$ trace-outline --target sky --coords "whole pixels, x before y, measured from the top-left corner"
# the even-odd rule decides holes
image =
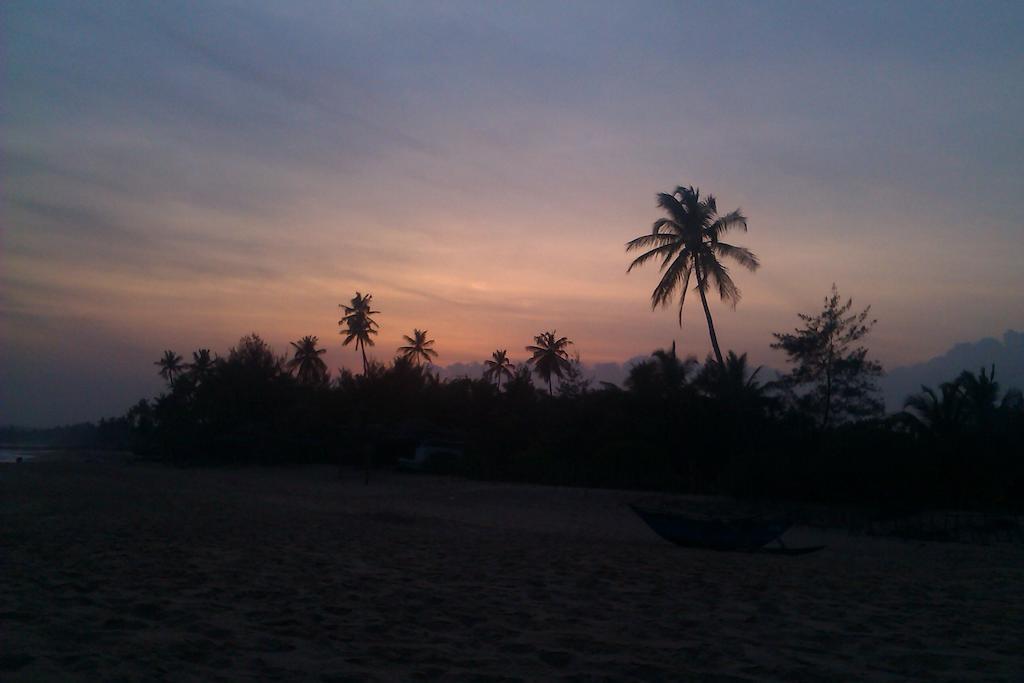
[[[654,195],[689,184],[716,195],[721,210],[743,209],[750,229],[730,239],[755,251],[764,265],[755,273],[732,269],[743,296],[736,309],[710,301],[722,347],[748,352],[755,363],[784,367],[771,335],[797,325],[796,312],[818,310],[832,283],[879,319],[867,343],[887,368],[935,357],[956,343],[1024,328],[1024,7],[1021,3],[347,2],[5,2],[0,10],[0,424],[46,425],[114,415],[161,388],[153,362],[168,348],[184,355],[204,346],[223,354],[244,334],[256,331],[283,353],[291,340],[317,334],[330,367],[359,367],[355,350],[340,347],[338,306],[358,291],[372,293],[381,329],[373,355],[386,361],[414,327],[429,330],[445,364],[477,361],[504,347],[519,361],[535,333],[552,328],[571,338],[585,363],[621,362],[676,340],[682,352],[704,357],[710,349],[699,299],[688,300],[681,330],[672,310],[650,311],[655,267],[628,273],[624,244],[661,216]]]

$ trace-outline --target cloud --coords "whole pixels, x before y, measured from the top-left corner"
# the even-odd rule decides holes
[[[225,347],[254,326],[279,345],[308,332],[334,339],[337,304],[357,289],[373,291],[385,312],[378,352],[386,359],[412,327],[429,328],[446,360],[472,362],[496,348],[521,349],[538,330],[555,327],[573,338],[596,375],[620,376],[623,359],[676,340],[702,358],[708,345],[699,301],[679,331],[670,312],[646,308],[655,272],[625,274],[624,244],[658,216],[653,193],[690,181],[749,213],[751,232],[740,239],[765,261],[761,272],[736,278],[745,298],[736,312],[711,302],[723,344],[770,363],[770,332],[795,323],[794,311],[813,309],[832,281],[879,312],[876,351],[887,364],[919,358],[953,341],[1020,325],[1024,310],[1022,273],[1015,260],[1024,215],[1017,197],[1024,174],[1024,99],[1019,90],[1021,9],[1011,6],[923,11],[917,6],[869,7],[636,7],[611,2],[513,5],[297,2],[274,4],[0,3],[5,59],[0,106],[0,278],[9,338],[39,341],[43,328],[68,335],[65,320],[123,340],[142,359],[165,345]],[[84,348],[59,356],[66,377],[101,362]],[[22,344],[0,363],[36,369]],[[333,345],[332,359],[352,360]]]
[[[907,396],[920,392],[922,386],[936,387],[943,382],[954,380],[964,370],[977,373],[983,368],[987,370],[994,366],[997,380],[1003,390],[1011,388],[1024,388],[1024,332],[1007,329],[1001,340],[989,337],[971,342],[963,342],[956,344],[946,352],[926,361],[895,368],[889,371],[880,382],[886,402],[887,411],[893,412],[901,410]]]

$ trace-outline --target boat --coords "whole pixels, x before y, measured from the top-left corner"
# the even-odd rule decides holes
[[[820,550],[823,546],[800,548],[788,548],[780,538],[792,526],[789,520],[781,518],[772,519],[756,516],[732,518],[700,518],[673,512],[630,505],[631,509],[659,536],[682,547],[729,551],[766,552],[791,555],[804,554]],[[773,541],[779,544],[779,548],[764,548]]]

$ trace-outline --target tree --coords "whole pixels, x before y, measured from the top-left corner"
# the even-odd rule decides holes
[[[552,384],[552,375],[562,378],[570,368],[571,362],[565,347],[573,343],[565,337],[557,338],[554,331],[547,331],[535,336],[535,345],[527,346],[526,350],[534,355],[526,362],[533,366],[534,372],[548,383],[549,395],[553,395]]]
[[[486,368],[483,375],[486,380],[496,380],[498,389],[500,392],[502,376],[512,379],[514,372],[514,366],[507,356],[507,350],[495,350],[492,354],[492,359],[486,360],[485,363]]]
[[[591,380],[585,376],[579,353],[577,351],[570,359],[568,365],[565,369],[560,381],[559,392],[560,396],[566,397],[572,399],[577,399],[588,391],[590,387]]]
[[[710,355],[696,381],[697,385],[704,393],[721,401],[731,409],[741,413],[759,408],[764,402],[765,387],[756,379],[763,366],[751,369],[746,352],[738,357],[735,352],[730,350],[726,356],[724,364],[715,363]]]
[[[868,349],[857,344],[872,328],[877,321],[868,319],[870,306],[858,313],[851,313],[852,298],[843,303],[834,283],[830,296],[825,298],[823,310],[818,315],[797,314],[805,325],[791,333],[772,333],[778,341],[770,347],[783,350],[795,367],[780,380],[780,385],[794,396],[802,407],[812,414],[820,414],[822,427],[826,428],[834,422],[876,416],[882,412],[883,404],[879,396],[876,380],[883,372],[880,364],[867,358]]]
[[[163,357],[154,363],[160,367],[158,374],[166,380],[168,384],[173,386],[175,379],[183,373],[185,368],[182,364],[182,357],[169,350],[165,350]]]
[[[301,383],[313,386],[325,384],[328,380],[328,373],[326,364],[320,356],[326,353],[326,349],[317,349],[318,336],[305,336],[299,340],[289,344],[295,349],[293,358],[288,361],[286,366],[289,371],[294,372],[297,378]]]
[[[626,252],[648,249],[630,263],[627,273],[653,259],[660,260],[661,279],[651,294],[652,309],[668,305],[677,290],[679,298],[678,314],[680,328],[685,297],[692,277],[696,279],[695,288],[701,299],[715,356],[720,365],[724,362],[719,345],[706,295],[709,282],[717,287],[721,299],[735,307],[742,295],[720,259],[729,258],[753,272],[759,267],[759,261],[749,249],[720,241],[720,236],[734,228],[747,231],[747,218],[737,209],[723,216],[717,213],[716,200],[711,194],[701,201],[699,189],[678,187],[672,194],[658,193],[658,204],[670,217],[655,220],[651,233],[626,242]]]
[[[956,380],[965,401],[969,418],[974,425],[981,428],[987,428],[991,426],[997,411],[997,403],[1000,392],[999,384],[995,379],[995,367],[993,363],[988,373],[982,367],[977,376],[966,370],[961,373]]]
[[[922,386],[921,393],[906,397],[904,405],[904,417],[915,431],[926,433],[941,439],[948,439],[969,430],[990,432],[1000,412],[1009,412],[1007,407],[1016,399],[1011,389],[999,404],[1000,385],[995,379],[995,369],[994,364],[987,373],[982,367],[977,375],[965,370],[954,380],[940,384],[938,393],[930,387]]]
[[[689,381],[689,375],[697,365],[697,359],[691,356],[681,360],[677,354],[675,341],[669,349],[658,349],[651,353],[651,358],[633,365],[625,382],[626,388],[639,395],[650,397],[669,404],[675,404],[686,391]]]
[[[951,439],[960,434],[965,427],[967,406],[963,389],[958,381],[940,383],[938,393],[928,386],[921,386],[921,393],[908,396],[904,403],[904,418],[914,431],[943,439]]]
[[[194,351],[192,355],[193,361],[188,366],[188,370],[194,382],[198,384],[208,377],[216,362],[209,349],[204,348]]]
[[[254,332],[241,338],[236,346],[229,349],[227,359],[223,364],[246,369],[267,376],[275,376],[280,373],[286,362],[284,356],[278,357],[268,343],[261,338],[258,333]]]
[[[427,338],[427,330],[414,329],[412,337],[403,334],[403,338],[408,344],[398,348],[402,358],[411,363],[418,366],[424,363],[430,364],[432,358],[436,358],[439,354],[432,347],[436,341]]]
[[[378,326],[371,316],[381,312],[371,309],[372,294],[361,295],[358,290],[348,306],[338,305],[345,311],[342,319],[338,321],[339,326],[344,326],[340,333],[346,336],[342,346],[347,346],[354,340],[356,350],[362,352],[364,376],[367,372],[368,364],[366,353],[366,347],[375,345],[372,337],[378,333]]]

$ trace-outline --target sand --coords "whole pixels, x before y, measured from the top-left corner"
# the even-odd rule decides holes
[[[624,506],[629,501],[658,502],[651,494],[485,483],[448,478],[379,473],[368,487],[354,471],[341,478],[332,467],[281,469],[177,469],[151,464],[33,462],[0,466],[0,677],[5,680],[669,680],[1024,680],[1024,547],[1008,544],[984,546],[900,541],[794,529],[790,541],[828,543],[823,552],[799,558],[683,550],[658,539]]]

